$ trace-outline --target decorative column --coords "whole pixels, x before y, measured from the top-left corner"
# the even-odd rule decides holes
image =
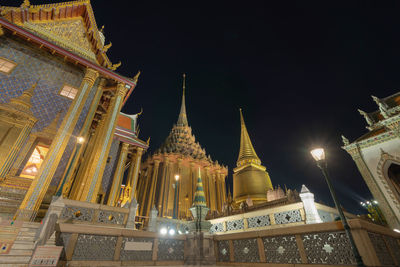
[[[150,188],[151,181],[152,167],[153,167],[149,161],[148,164],[146,175],[144,177],[145,180],[143,182],[143,189],[140,203],[141,205],[141,207],[140,212],[141,216],[147,216],[146,211],[147,210],[146,207],[147,205],[151,205],[152,204],[148,202],[149,186]]]
[[[91,105],[89,111],[79,135],[79,137],[83,137],[83,142],[77,142],[71,157],[70,158],[66,168],[62,179],[57,189],[56,196],[62,196],[67,197],[73,181],[73,175],[75,172],[79,162],[79,160],[85,149],[88,145],[88,141],[90,136],[90,127],[92,123],[93,119],[103,93],[103,89],[106,83],[106,78],[100,78],[100,81]]]
[[[93,148],[90,156],[85,163],[87,164],[80,175],[84,179],[81,185],[80,195],[79,193],[77,200],[95,203],[99,191],[104,170],[114,134],[117,117],[122,107],[124,97],[128,89],[122,83],[118,83],[115,94],[112,98],[107,113],[104,118]]]
[[[169,197],[171,189],[171,181],[170,181],[172,176],[171,175],[171,162],[170,162],[168,157],[166,157],[165,160],[166,169],[165,173],[166,173],[164,177],[165,179],[163,190],[163,194],[162,211],[161,216],[163,217],[166,215],[168,215],[168,208],[170,199]]]
[[[86,72],[77,94],[69,108],[50,147],[46,157],[35,179],[34,179],[19,208],[16,215],[18,219],[27,221],[32,220],[36,217],[36,213],[47,191],[54,174],[59,163],[77,122],[81,112],[88,97],[90,91],[94,83],[98,76],[98,72],[88,68]]]
[[[215,174],[213,173],[212,172],[209,181],[210,199],[211,204],[210,205],[211,212],[215,211],[216,209],[216,202],[215,197],[216,199],[215,190]]]
[[[109,195],[107,203],[107,205],[112,206],[116,206],[118,201],[123,177],[125,168],[125,165],[128,153],[129,145],[128,143],[122,143],[120,153],[118,159],[117,164],[112,182],[112,186]]]
[[[160,196],[158,200],[157,207],[158,210],[160,215],[163,216],[163,203],[165,191],[166,175],[167,168],[169,160],[169,158],[168,157],[164,157],[162,173],[161,179],[162,177],[160,188]]]
[[[155,194],[158,177],[158,173],[159,165],[160,161],[156,159],[155,161],[154,159],[154,166],[153,173],[151,181],[151,186],[150,188],[148,202],[146,214],[149,214],[150,208],[151,207],[155,206]]]
[[[220,213],[222,209],[221,200],[221,193],[220,178],[220,170],[217,170],[217,173],[215,178],[216,196],[216,208]]]
[[[314,200],[314,194],[311,193],[307,187],[303,184],[302,187],[301,191],[299,195],[303,203],[303,205],[306,217],[306,224],[321,223],[322,223],[322,221],[318,213]]]
[[[130,199],[132,200],[137,198],[137,188],[138,176],[140,168],[141,163],[141,159],[143,151],[143,148],[139,147],[136,147],[136,152],[134,156],[132,156],[130,169],[128,174],[129,184],[131,191]]]
[[[207,202],[209,208],[211,205],[210,200],[209,187],[210,171],[210,167],[206,166],[205,169],[204,185],[205,194],[206,198],[206,202]]]

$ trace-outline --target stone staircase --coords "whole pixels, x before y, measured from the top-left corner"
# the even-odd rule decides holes
[[[13,226],[4,226],[4,223],[2,223],[2,231],[0,231],[0,240],[9,238],[11,234],[16,234],[16,238],[8,254],[0,254],[0,266],[5,267],[17,267],[28,266],[30,260],[33,253],[34,248],[34,244],[36,233],[40,227],[41,223],[29,222],[24,222],[18,227],[17,223]]]

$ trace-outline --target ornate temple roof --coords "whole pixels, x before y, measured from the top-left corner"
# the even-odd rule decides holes
[[[192,128],[188,124],[185,102],[185,74],[183,77],[183,90],[182,101],[179,115],[177,123],[173,127],[169,135],[161,146],[157,151],[157,153],[174,153],[181,154],[185,156],[189,156],[195,159],[206,159],[212,161],[210,156],[206,157],[206,152],[195,139],[195,137],[192,133]]]
[[[45,39],[85,58],[102,66],[108,67],[112,69],[112,65],[106,54],[111,45],[104,45],[105,38],[101,30],[97,27],[92,8],[89,0],[81,0],[40,5],[31,5],[29,1],[25,0],[20,7],[16,7],[0,6],[0,15],[9,21]]]
[[[237,166],[240,166],[246,163],[251,162],[258,164],[262,164],[254,149],[248,133],[247,130],[243,117],[242,110],[240,109],[241,130],[240,149],[238,158],[237,162]]]

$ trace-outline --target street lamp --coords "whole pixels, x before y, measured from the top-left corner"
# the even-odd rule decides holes
[[[341,207],[337,199],[336,194],[330,180],[329,175],[327,169],[327,162],[325,158],[325,152],[323,148],[317,148],[312,150],[311,149],[311,154],[316,161],[317,162],[317,166],[321,169],[326,181],[332,197],[334,201],[336,207],[338,211],[345,231],[349,239],[352,249],[354,255],[357,263],[357,266],[365,266],[359,253],[354,241],[351,231],[345,216]]]
[[[176,174],[175,177],[176,182],[175,185],[174,203],[173,214],[173,219],[177,219],[178,215],[177,217],[178,208],[177,206],[178,198],[178,190],[180,175],[178,174]]]

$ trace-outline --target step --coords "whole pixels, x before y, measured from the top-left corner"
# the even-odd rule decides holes
[[[3,267],[27,267],[30,265],[26,264],[17,264],[19,263],[15,264],[17,263],[10,264],[4,263],[0,266]]]
[[[31,249],[26,250],[24,249],[11,249],[7,255],[11,255],[26,256],[31,256],[33,254],[33,250]]]
[[[36,235],[37,229],[32,230],[34,231],[31,230],[22,232],[20,231],[18,235],[18,236],[22,236],[26,237],[30,236],[30,237],[34,236],[33,237]]]
[[[12,247],[11,249],[15,249],[20,250],[18,249],[25,250],[33,250],[34,248],[34,242],[24,243],[17,243],[15,242]]]
[[[35,236],[16,236],[18,237],[14,240],[17,241],[23,241],[34,242],[35,240]]]
[[[29,263],[31,256],[23,256],[7,255],[4,255],[0,256],[0,264],[7,263],[9,264],[14,263]],[[2,266],[1,264],[0,266]]]
[[[41,223],[35,222],[24,222],[23,225],[23,227],[35,228],[39,228],[41,225]]]

